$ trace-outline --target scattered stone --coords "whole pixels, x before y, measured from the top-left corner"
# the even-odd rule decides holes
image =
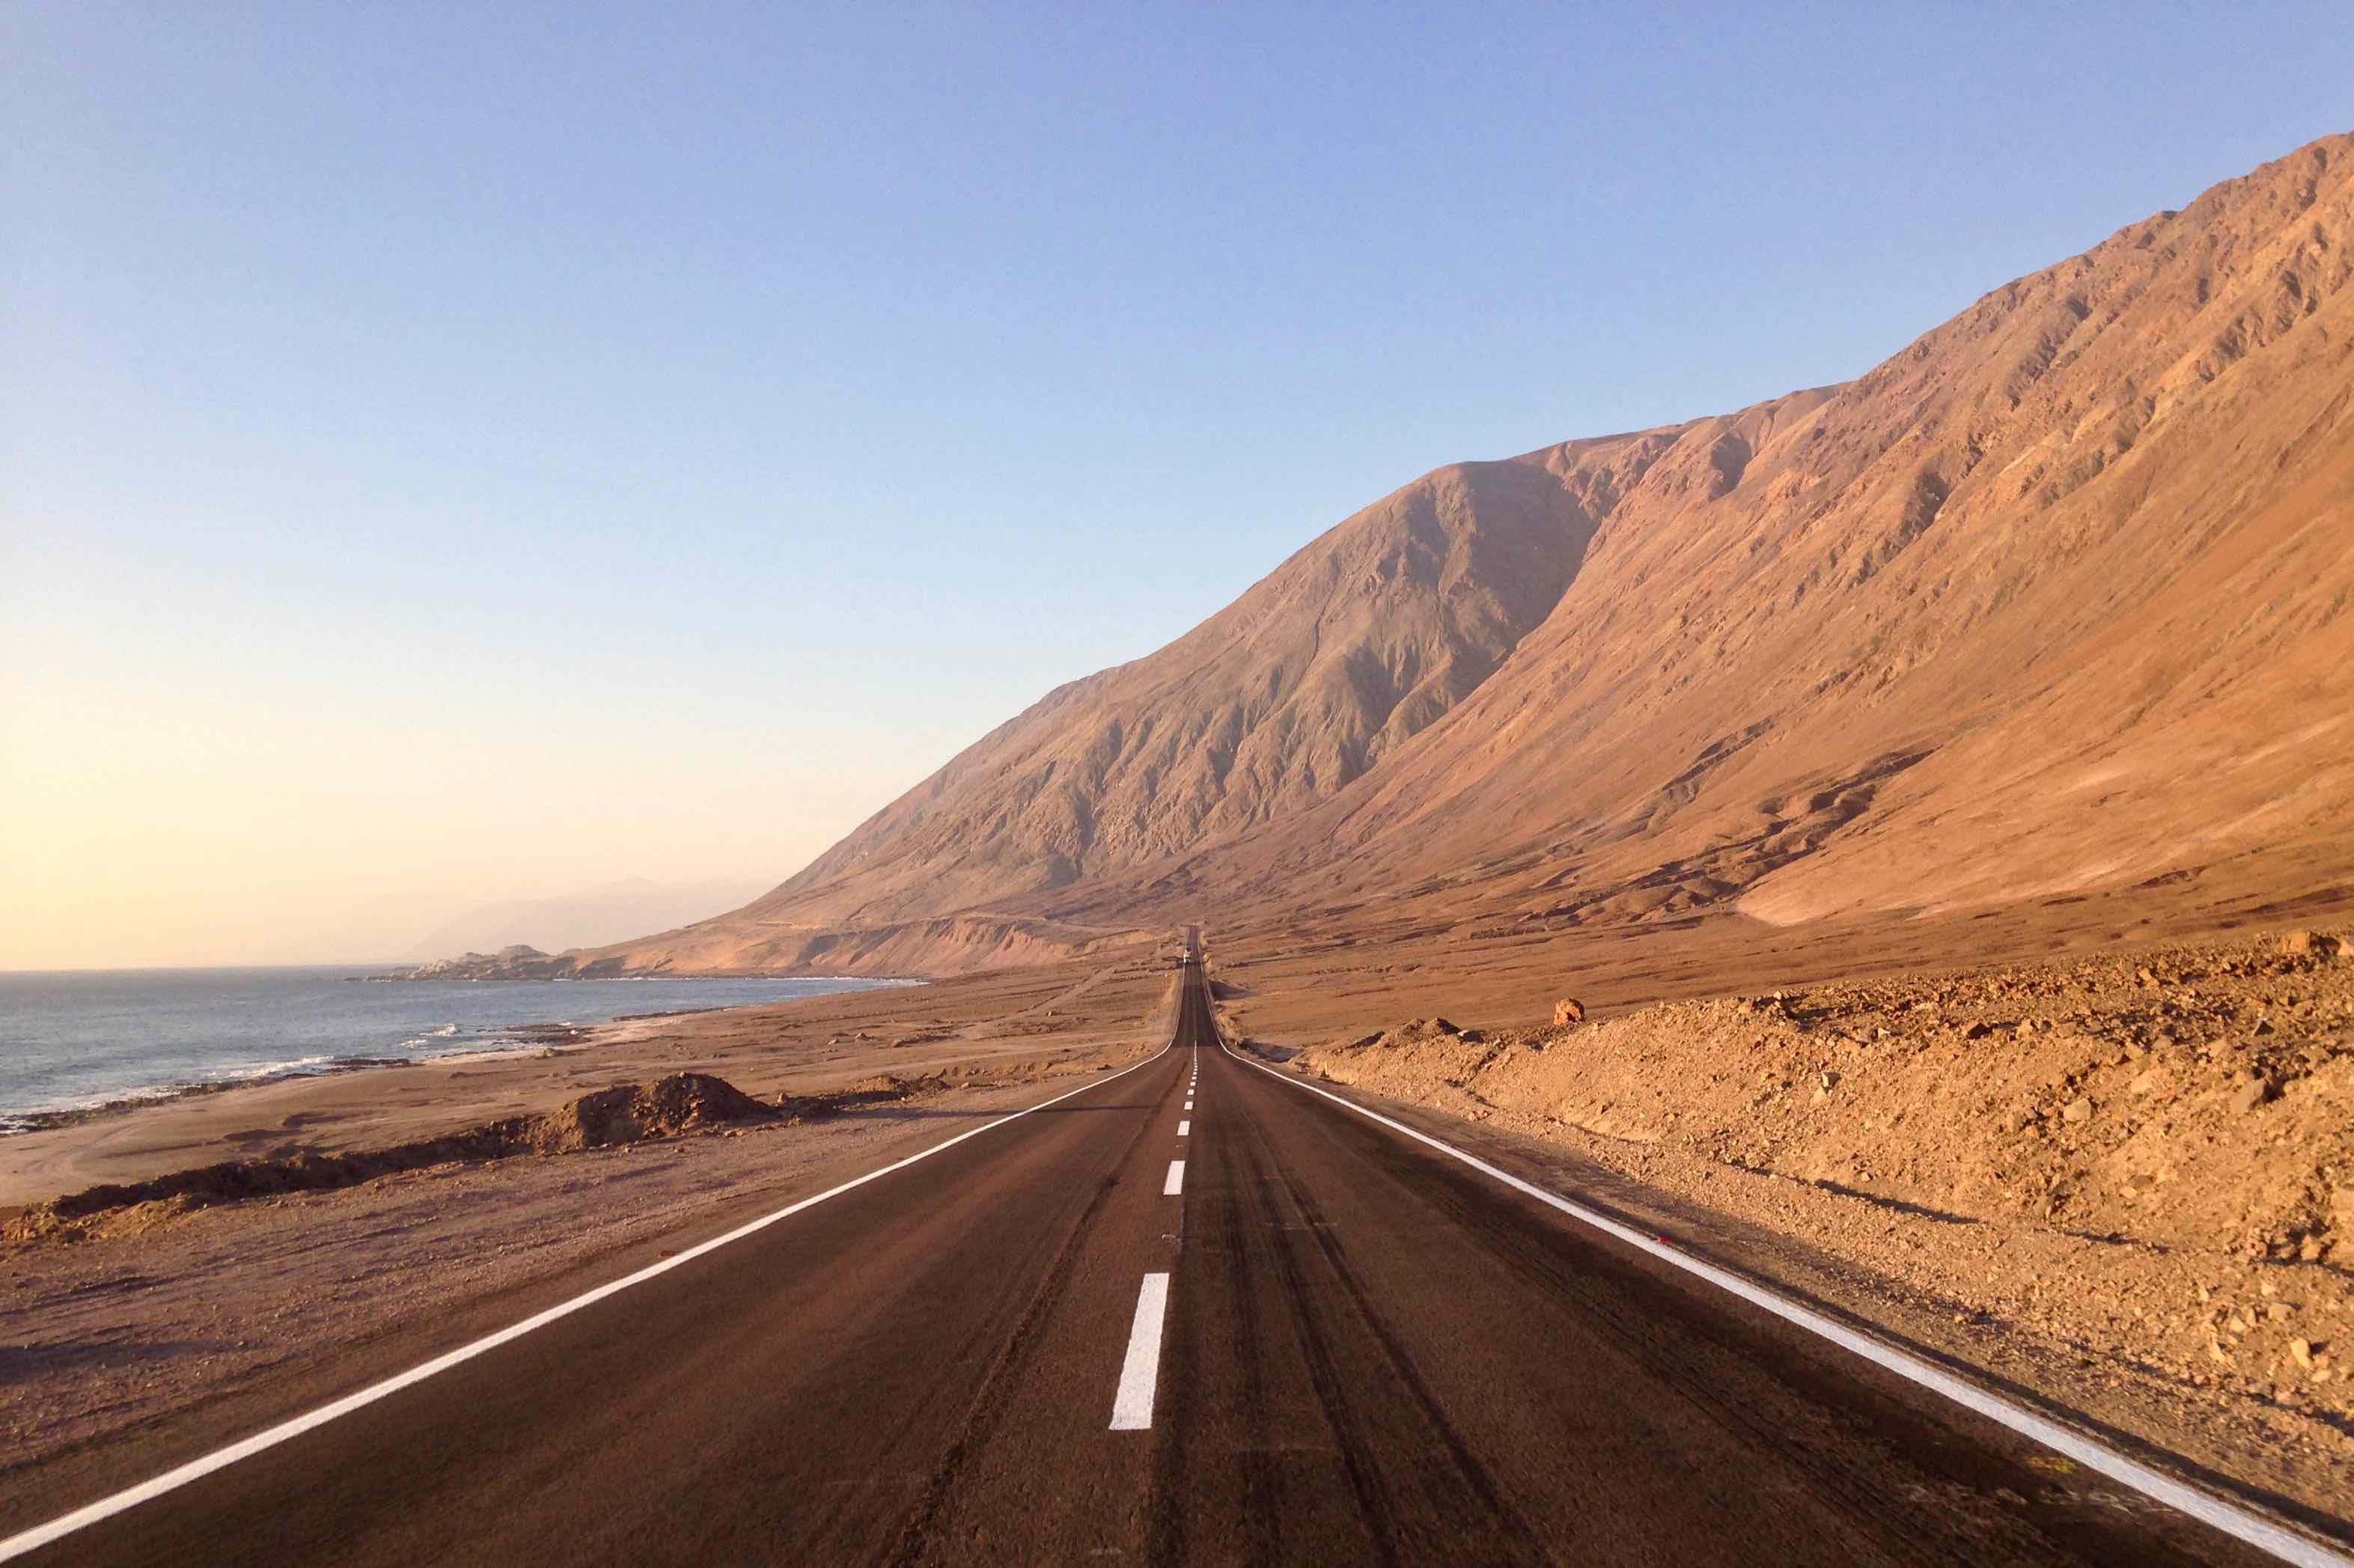
[[[2343,944],[2334,936],[2308,930],[2299,930],[2283,934],[2277,940],[2278,950],[2284,957],[2331,959],[2340,955]]]
[[[2288,1347],[2292,1357],[2301,1368],[2311,1370],[2314,1364],[2313,1348],[2309,1340],[2301,1337],[2291,1340]]]
[[[2082,1124],[2091,1120],[2094,1112],[2094,1102],[2088,1097],[2079,1097],[2065,1107],[2062,1112],[2062,1120],[2072,1124]]]

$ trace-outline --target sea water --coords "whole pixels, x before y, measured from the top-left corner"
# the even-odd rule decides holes
[[[0,973],[0,1133],[23,1131],[37,1113],[76,1110],[204,1087],[352,1069],[363,1065],[540,1046],[545,1041],[517,1034],[524,1026],[606,1022],[618,1016],[745,1005],[906,982],[857,980],[677,978],[547,981],[363,981],[350,967],[260,968]]]

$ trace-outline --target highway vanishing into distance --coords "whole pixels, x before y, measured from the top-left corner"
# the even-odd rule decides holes
[[[1182,968],[1172,1040],[1155,1056],[974,1130],[949,1119],[928,1151],[818,1194],[226,1450],[173,1456],[179,1470],[109,1473],[106,1455],[11,1493],[0,1556],[44,1563],[2214,1563],[2346,1561],[2327,1546],[2216,1503],[2208,1520],[2014,1428],[1777,1310],[1685,1266],[1652,1237],[1613,1234],[1562,1202],[1222,1044],[1198,956]]]

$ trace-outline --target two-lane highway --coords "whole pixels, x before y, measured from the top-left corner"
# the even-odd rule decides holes
[[[2267,1552],[2052,1455],[2032,1440],[1608,1234],[1416,1137],[1226,1050],[1191,939],[1171,1043],[1156,1055],[631,1277],[531,1327],[228,1457],[193,1453],[181,1475],[27,1472],[0,1482],[1,1554],[59,1563],[1143,1562],[1148,1563],[2264,1563]],[[2326,1548],[2285,1538],[2292,1560],[2335,1561]]]

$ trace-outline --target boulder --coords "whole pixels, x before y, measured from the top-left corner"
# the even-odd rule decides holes
[[[1585,1015],[1585,1012],[1581,1001],[1573,998],[1563,998],[1556,1001],[1553,1011],[1553,1022],[1554,1025],[1559,1026],[1582,1022]]]

